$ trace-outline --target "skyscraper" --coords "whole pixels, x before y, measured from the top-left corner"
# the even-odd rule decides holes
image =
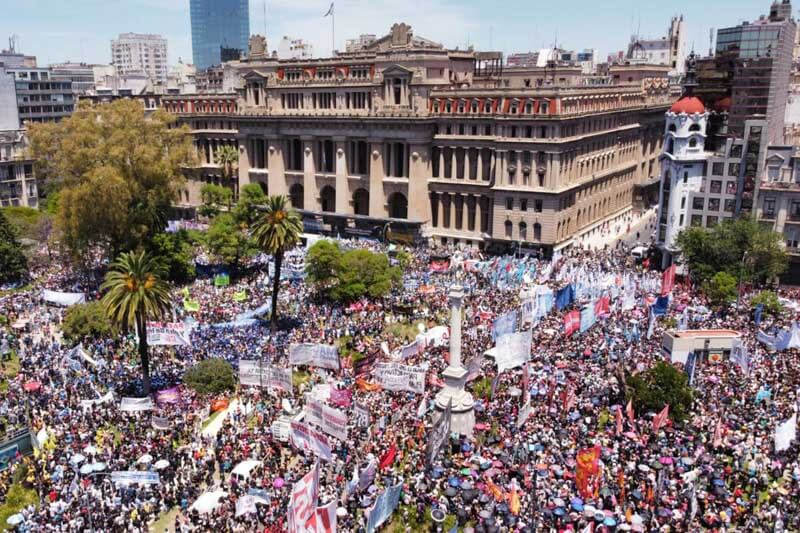
[[[198,69],[204,69],[219,64],[224,60],[236,58],[241,54],[246,52],[249,35],[249,9],[248,0],[191,0],[190,7],[192,40],[193,62]]]

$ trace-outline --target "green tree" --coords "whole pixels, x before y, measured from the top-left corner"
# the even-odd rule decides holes
[[[267,202],[267,197],[259,184],[251,183],[243,186],[240,190],[239,199],[233,213],[236,221],[249,227],[255,223],[259,216],[259,212],[258,207],[263,205]]]
[[[239,268],[243,260],[256,254],[258,250],[255,242],[242,228],[230,213],[223,213],[215,217],[205,235],[205,243],[211,253],[219,258],[222,262],[235,268]]]
[[[267,200],[263,214],[256,222],[253,227],[253,236],[259,247],[266,253],[274,256],[275,266],[271,304],[271,311],[270,329],[274,332],[277,326],[278,310],[278,296],[282,263],[285,252],[292,248],[298,243],[303,227],[300,215],[290,205],[288,197],[284,196],[270,196]]]
[[[634,407],[640,415],[649,412],[660,412],[665,405],[669,405],[670,418],[681,423],[688,416],[693,400],[693,392],[689,386],[687,375],[667,362],[659,361],[655,366],[644,372],[626,378],[629,398],[632,398]]]
[[[226,145],[222,145],[215,151],[215,159],[222,169],[223,178],[226,182],[232,178],[234,173],[232,169],[238,167],[239,155],[238,151],[234,146]]]
[[[115,333],[115,329],[108,316],[102,303],[98,301],[81,304],[71,305],[67,310],[61,326],[62,333],[66,339],[73,343],[81,342],[85,337],[96,338],[106,338],[111,336]]]
[[[735,278],[762,284],[768,280],[782,273],[788,265],[788,257],[782,245],[781,235],[749,218],[741,218],[734,220],[726,220],[710,229],[695,227],[689,228],[679,234],[677,243],[693,277],[701,284],[709,280],[718,272],[726,272]]]
[[[322,239],[313,244],[307,251],[305,262],[306,281],[314,285],[320,293],[328,295],[330,290],[337,282],[343,254],[338,244],[327,239]]]
[[[25,257],[22,246],[17,237],[17,231],[11,224],[6,217],[2,209],[0,211],[0,283],[6,283],[23,279],[27,274],[28,270],[26,257]]]
[[[709,300],[712,305],[717,306],[726,306],[736,300],[738,292],[737,281],[733,276],[724,271],[717,273],[709,280],[704,283],[703,288],[703,292]]]
[[[228,188],[224,186],[212,184],[205,184],[201,189],[201,199],[203,203],[198,210],[201,215],[212,218],[218,215],[223,207],[230,209],[233,197],[233,192]]]
[[[191,163],[193,151],[190,132],[187,127],[175,127],[175,118],[161,110],[146,115],[142,102],[124,99],[108,104],[95,105],[82,101],[70,117],[55,123],[30,124],[31,157],[36,160],[36,170],[41,179],[58,183],[58,213],[56,224],[61,233],[61,241],[76,259],[95,247],[100,247],[113,257],[119,252],[130,250],[142,245],[165,226],[167,214],[183,185],[182,168]]]
[[[235,379],[232,365],[223,359],[215,358],[202,360],[186,371],[184,378],[184,383],[199,394],[206,395],[210,394],[214,395],[233,390],[235,387]]]
[[[129,252],[121,255],[110,267],[100,288],[104,292],[102,303],[111,322],[122,329],[125,333],[135,330],[139,339],[138,349],[141,363],[144,396],[150,395],[150,364],[147,340],[147,321],[163,317],[171,308],[169,289],[167,284],[163,280],[164,274],[155,260],[144,252]]]
[[[778,299],[777,295],[773,292],[767,291],[762,291],[751,299],[751,305],[754,307],[758,305],[763,305],[764,312],[768,313],[774,316],[779,316],[783,311],[783,306]]]
[[[191,242],[188,232],[183,230],[172,233],[160,233],[154,236],[148,245],[148,252],[152,255],[154,260],[165,273],[168,280],[177,284],[184,284],[192,281],[196,276],[194,257],[195,248]]]
[[[343,254],[338,268],[336,285],[331,289],[330,294],[335,300],[347,302],[356,300],[366,295],[372,298],[381,298],[387,295],[403,277],[399,268],[390,266],[388,258],[385,254],[374,253],[367,250],[351,250]]]

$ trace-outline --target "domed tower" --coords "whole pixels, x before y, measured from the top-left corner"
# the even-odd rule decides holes
[[[659,208],[658,244],[662,248],[665,266],[672,262],[672,255],[677,251],[675,243],[678,234],[691,224],[690,210],[693,195],[701,193],[706,160],[705,144],[707,126],[709,115],[702,101],[694,95],[694,90],[697,85],[695,69],[695,56],[693,51],[687,59],[682,96],[673,104],[666,114],[665,134],[661,159],[661,186]]]

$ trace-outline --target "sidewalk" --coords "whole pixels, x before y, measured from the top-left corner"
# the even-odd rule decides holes
[[[590,237],[586,236],[578,240],[578,244],[588,249],[595,250],[602,250],[605,246],[612,247],[616,244],[618,240],[624,240],[627,244],[632,244],[638,240],[647,246],[650,240],[651,231],[646,228],[652,222],[657,213],[657,208],[651,208],[638,215],[631,214],[618,221],[611,223],[611,230],[601,234]],[[638,239],[635,237],[637,232],[641,233]]]

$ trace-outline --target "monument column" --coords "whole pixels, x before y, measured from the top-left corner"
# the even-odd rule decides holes
[[[449,365],[442,374],[445,385],[435,398],[436,414],[437,419],[442,415],[449,405],[451,405],[451,414],[450,431],[471,437],[473,433],[475,423],[473,398],[465,389],[466,380],[468,373],[461,361],[461,338],[462,304],[464,297],[464,291],[461,286],[457,285],[450,288],[449,299],[451,306],[450,351]]]

